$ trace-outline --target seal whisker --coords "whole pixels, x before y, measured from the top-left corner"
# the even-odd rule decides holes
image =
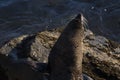
[[[86,30],[87,25],[88,27],[88,23],[87,19],[83,16],[82,20],[83,26]]]
[[[86,18],[84,16],[83,20],[84,22],[88,22]]]

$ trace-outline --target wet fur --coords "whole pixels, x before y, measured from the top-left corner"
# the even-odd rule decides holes
[[[82,49],[82,44],[84,37],[84,33],[85,27],[87,23],[85,18],[84,18],[82,14],[79,14],[76,18],[71,21],[64,30],[55,44],[52,49],[50,53],[48,61],[48,65],[50,72],[50,79],[48,80],[82,80],[82,60],[83,56]]]

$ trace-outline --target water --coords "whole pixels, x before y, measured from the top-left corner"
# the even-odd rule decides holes
[[[0,7],[8,6],[9,5],[18,0],[0,0]]]

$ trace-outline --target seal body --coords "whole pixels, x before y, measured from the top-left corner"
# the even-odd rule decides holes
[[[50,72],[50,79],[48,80],[82,80],[82,60],[83,56],[82,49],[82,44],[84,37],[84,30],[82,18],[83,18],[82,14],[79,14],[76,18],[71,21],[64,30],[62,34],[61,34],[59,38],[53,47],[50,53],[48,60],[48,65]]]

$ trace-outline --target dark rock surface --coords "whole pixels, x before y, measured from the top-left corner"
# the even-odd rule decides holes
[[[119,80],[120,78],[120,73],[119,75],[120,71],[120,44],[115,42],[112,42],[104,37],[100,36],[96,36],[92,35],[91,36],[87,36],[86,39],[87,40],[84,40],[85,47],[84,48],[84,54],[83,65],[83,69],[85,73],[91,75],[93,77],[97,76],[96,77],[96,79],[94,80]],[[118,51],[115,50],[117,49]]]
[[[55,1],[51,0],[9,0],[8,2],[5,0],[3,1],[6,1],[3,6],[3,2],[0,3],[2,5],[0,8],[0,46],[6,41],[11,39],[12,38],[20,36],[24,34],[30,34],[38,32],[46,29],[49,28],[64,26],[79,13],[81,12],[87,17],[89,25],[89,28],[96,34],[103,35],[107,37],[116,41],[120,42],[120,33],[120,0],[53,0]],[[4,33],[4,37],[3,35]]]
[[[48,59],[48,55],[50,50],[59,36],[62,30],[63,29],[53,29],[55,30],[46,31],[31,35],[24,35],[17,38],[15,38],[5,43],[0,49],[0,74],[2,74],[2,78],[0,75],[0,79],[3,80],[45,80],[47,79],[49,75],[46,70],[46,64]],[[84,50],[83,67],[83,73],[84,80],[93,80],[91,79],[98,80],[119,80],[120,78],[120,44],[110,40],[102,36],[95,36],[92,32],[88,30],[86,33],[86,38],[84,41],[84,47],[83,52]]]

